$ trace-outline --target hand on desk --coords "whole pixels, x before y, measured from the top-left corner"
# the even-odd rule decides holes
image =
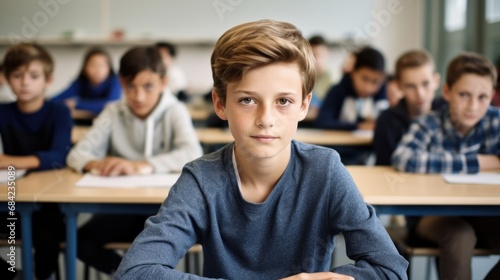
[[[362,130],[374,130],[375,128],[375,121],[371,119],[370,120],[366,120],[362,122],[358,123],[357,128],[357,129]]]
[[[479,165],[480,170],[496,169],[500,168],[500,157],[497,155],[492,155],[478,154],[477,157]]]
[[[337,279],[354,280],[354,278],[350,276],[331,272],[320,272],[318,273],[302,273],[295,275],[282,279],[280,280],[332,280]]]
[[[149,174],[153,173],[153,168],[148,162],[142,161],[133,161],[117,157],[107,157],[100,161],[92,161],[87,164],[84,168],[85,171],[89,171],[95,175],[106,176],[133,175],[142,175]]]

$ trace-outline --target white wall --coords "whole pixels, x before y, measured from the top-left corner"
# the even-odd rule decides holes
[[[389,72],[393,71],[395,61],[400,54],[408,49],[419,48],[423,47],[423,0],[375,0],[371,2],[363,0],[350,5],[340,4],[346,1],[316,1],[316,3],[323,3],[330,2],[336,5],[329,4],[325,9],[329,12],[322,12],[320,17],[316,19],[307,13],[314,10],[309,11],[299,4],[295,4],[294,8],[288,11],[285,5],[282,11],[277,11],[275,7],[268,6],[267,14],[272,15],[273,11],[280,16],[287,14],[291,22],[299,26],[293,19],[303,24],[306,17],[307,25],[303,31],[306,37],[319,30],[325,31],[329,37],[336,36],[360,37],[371,42],[384,53],[387,59],[387,68]],[[199,94],[210,90],[212,81],[209,61],[213,46],[182,44],[179,47],[178,62],[179,66],[185,70],[189,86],[188,91]],[[49,96],[63,89],[77,74],[81,66],[81,62],[84,52],[89,46],[76,45],[70,46],[52,46],[47,47],[54,56],[56,61],[55,80],[48,92]],[[115,0],[89,1],[88,6],[82,5],[88,1],[70,0],[40,0],[44,1],[64,1],[69,3],[60,6],[59,14],[53,17],[46,26],[39,28],[39,34],[56,34],[62,30],[75,27],[82,14],[90,7],[97,9],[108,2],[116,4]],[[13,30],[21,34],[21,18],[23,14],[31,16],[36,12],[36,7],[27,8],[25,3],[21,10],[15,9],[20,1],[0,0],[0,37]],[[237,21],[242,18],[249,17],[255,12],[255,7],[251,6],[249,1],[231,0],[235,3],[240,3],[234,10],[224,13],[225,19],[223,23]],[[339,70],[346,54],[351,50],[350,46],[333,47],[329,68],[335,77],[339,77]],[[108,23],[105,15],[104,19],[98,16],[89,27],[93,30],[90,34],[99,35],[104,29],[117,27],[117,23]],[[315,25],[321,26],[325,21],[321,17],[327,17],[330,13],[332,17],[357,18],[357,21],[338,20],[331,26],[314,29]],[[128,47],[124,46],[105,46],[111,52],[116,69],[120,57]],[[142,14],[129,14],[137,22],[143,19],[147,22],[149,15],[143,6]],[[81,9],[82,13],[73,17],[64,11],[70,7],[74,9]],[[8,45],[0,45],[0,56],[3,56]],[[196,18],[196,11],[188,15],[178,15]],[[212,6],[206,13],[215,13]],[[133,32],[140,33],[144,28],[139,28]],[[154,1],[157,5],[165,1]],[[164,25],[168,25],[167,16]],[[229,4],[228,0],[220,0]],[[199,12],[197,7],[192,9]]]

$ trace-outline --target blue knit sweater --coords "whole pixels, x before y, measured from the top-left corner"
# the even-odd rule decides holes
[[[334,268],[334,272],[351,275],[357,279],[406,279],[407,261],[399,255],[389,237],[370,206],[363,201],[351,177],[340,161],[338,154],[332,150],[293,141],[291,147],[291,159],[283,175],[265,201],[257,204],[246,202],[240,193],[232,159],[233,143],[216,152],[205,156],[186,165],[181,176],[156,215],[148,219],[144,230],[136,239],[124,258],[115,276],[119,279],[203,279],[197,276],[186,274],[174,269],[178,262],[194,243],[203,244],[204,264],[204,276],[210,278],[237,279],[277,279],[303,272],[330,271],[331,254],[334,246],[334,236],[343,233],[346,239],[347,255],[357,263]]]
[[[81,77],[72,82],[70,86],[51,100],[56,101],[63,101],[67,99],[75,99],[76,103],[76,109],[89,111],[97,115],[101,112],[106,104],[113,101],[119,100],[121,96],[121,87],[117,76],[113,74],[100,84],[95,86],[91,85],[87,79],[83,77]]]
[[[42,108],[36,112],[28,114],[21,112],[18,108],[16,102],[5,104],[0,104],[0,140],[1,138],[0,152],[7,155],[20,156],[36,155],[40,161],[40,165],[39,170],[55,168],[60,168],[66,165],[66,157],[71,147],[71,137],[72,121],[69,109],[60,104],[49,102],[44,102]]]

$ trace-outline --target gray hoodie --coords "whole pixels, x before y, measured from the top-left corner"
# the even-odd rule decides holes
[[[186,163],[202,156],[202,151],[187,108],[180,102],[167,90],[162,95],[159,102],[153,111],[146,119],[142,120],[135,116],[130,110],[125,100],[122,100],[109,104],[95,120],[91,129],[72,149],[67,158],[67,165],[80,172],[87,163],[93,160],[100,160],[107,156],[114,156],[132,160],[145,160],[153,166],[155,173],[179,172]]]

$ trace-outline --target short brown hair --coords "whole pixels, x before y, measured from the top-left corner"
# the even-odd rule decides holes
[[[270,20],[261,20],[238,25],[225,32],[219,39],[216,44],[211,57],[211,62],[212,74],[214,82],[214,90],[224,104],[226,99],[226,91],[228,83],[240,81],[245,73],[253,69],[279,62],[290,63],[297,63],[302,79],[302,94],[303,98],[312,91],[317,79],[316,64],[310,45],[295,26],[289,23]]]
[[[53,73],[54,68],[54,64],[53,60],[51,56],[46,49],[39,45],[34,43],[20,43],[20,44],[12,46],[7,52],[4,58],[4,64],[5,76],[8,80],[11,74],[17,69],[22,66],[25,66],[29,64],[34,61],[40,61],[43,65],[44,74],[46,79]]]
[[[166,74],[166,69],[161,56],[159,52],[156,47],[150,46],[141,46],[139,47],[134,47],[130,49],[121,57],[120,62],[119,76],[124,79],[128,82],[132,81],[137,75],[139,73],[145,70],[148,70],[158,74],[162,79]]]
[[[421,50],[411,50],[401,55],[396,62],[395,77],[396,80],[400,80],[403,71],[409,68],[414,68],[419,67],[430,64],[434,68],[435,66],[434,61],[431,55],[427,51]]]
[[[497,78],[497,73],[495,68],[493,64],[485,57],[479,54],[470,52],[464,52],[455,57],[449,64],[447,69],[446,82],[450,88],[459,80],[462,75],[467,74],[475,74],[481,76],[486,76],[490,78],[494,87],[496,86]]]

